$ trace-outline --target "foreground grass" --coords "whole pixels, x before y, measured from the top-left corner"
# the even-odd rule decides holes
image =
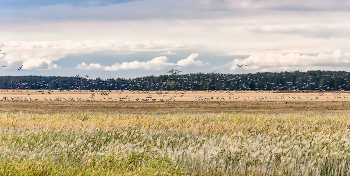
[[[274,114],[183,114],[161,115],[121,115],[99,114],[56,114],[44,115],[0,113],[0,175],[147,175],[350,175],[350,116],[346,113],[314,113]]]

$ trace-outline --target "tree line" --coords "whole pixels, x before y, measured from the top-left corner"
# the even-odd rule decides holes
[[[97,78],[93,79],[86,77],[40,76],[0,76],[0,89],[40,89],[63,90],[350,90],[350,72],[342,71],[325,71],[318,70],[303,72],[298,71],[288,72],[264,72],[241,74],[202,73],[180,74],[175,74],[155,76],[147,76],[127,79],[121,78],[113,78],[105,79]]]

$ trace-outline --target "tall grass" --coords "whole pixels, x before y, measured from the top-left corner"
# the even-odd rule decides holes
[[[100,114],[58,114],[44,115],[1,113],[0,118],[0,175],[114,175],[118,174],[127,175],[350,175],[350,118],[348,114],[334,113],[257,114],[186,114],[152,115],[122,115]]]

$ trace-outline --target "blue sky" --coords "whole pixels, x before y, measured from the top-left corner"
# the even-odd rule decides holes
[[[103,0],[96,1],[76,0],[73,1],[69,0],[52,0],[48,1],[40,0],[29,0],[31,1],[25,0],[3,0],[1,1],[2,7],[9,8],[22,8],[35,7],[53,5],[62,4],[66,4],[76,6],[88,6],[92,4],[97,5],[103,6],[128,2],[134,1],[136,0]]]
[[[72,1],[65,0],[53,1],[35,0],[31,1],[17,0],[2,0],[0,15],[0,49],[7,54],[0,55],[0,65],[8,66],[0,70],[1,75],[51,75],[72,76],[79,74],[105,78],[116,77],[123,77],[127,78],[141,76],[166,74],[166,70],[174,68],[181,70],[185,73],[202,72],[241,73],[271,71],[341,70],[350,71],[350,47],[348,43],[350,36],[350,1],[344,0],[305,1],[257,0],[153,0],[131,1],[123,0],[89,1],[80,0]],[[250,66],[240,68],[236,64],[245,64]],[[20,72],[16,68],[23,64],[23,68]]]

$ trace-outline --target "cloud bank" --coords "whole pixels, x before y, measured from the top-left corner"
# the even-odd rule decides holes
[[[167,62],[169,59],[168,58],[164,56],[159,56],[161,57],[157,57],[149,61],[145,62],[134,61],[132,62],[124,62],[121,64],[117,63],[111,66],[108,66],[103,69],[109,71],[128,70],[142,69],[145,70],[159,70],[163,69],[168,66],[172,66],[175,64]]]
[[[198,66],[202,66],[209,65],[209,63],[204,64],[201,60],[195,60],[198,56],[197,52],[196,54],[191,54],[188,58],[184,59],[181,60],[176,63],[172,63],[168,61],[170,60],[165,56],[160,56],[146,62],[134,61],[130,62],[116,63],[110,66],[106,66],[104,67],[99,64],[87,64],[83,62],[82,64],[78,64],[75,68],[83,70],[104,70],[109,71],[130,70],[160,70],[164,69],[169,66],[189,66],[193,65]]]
[[[291,1],[269,0],[227,0],[223,1],[215,0],[211,1],[199,0],[142,0],[138,1],[120,0],[69,1],[65,0],[50,1],[36,0],[32,2],[21,0],[3,0],[0,15],[1,24],[0,33],[0,48],[8,53],[0,58],[0,63],[9,67],[4,69],[3,74],[14,74],[10,71],[24,63],[23,70],[41,70],[30,72],[34,74],[40,74],[47,70],[59,69],[61,65],[70,65],[68,70],[69,74],[75,73],[76,69],[83,70],[96,70],[98,76],[110,76],[104,71],[135,70],[131,72],[120,72],[128,76],[136,72],[140,75],[158,73],[151,71],[172,67],[182,67],[184,72],[199,72],[201,67],[211,72],[218,68],[223,69],[218,72],[233,72],[238,73],[247,72],[293,70],[323,69],[332,70],[349,70],[348,53],[339,53],[350,51],[348,43],[350,37],[349,0],[313,0],[305,1],[299,0]],[[126,54],[133,54],[135,59],[111,60],[114,58],[93,58],[99,53],[108,53],[108,56]],[[74,56],[87,56],[72,64],[61,58],[79,58]],[[136,60],[143,57],[145,52],[153,53],[149,60]],[[219,60],[220,57],[245,58],[229,61],[232,59]],[[235,64],[247,64],[251,66],[240,68]],[[201,53],[201,60],[197,59],[198,55],[192,53]],[[48,71],[44,73],[55,73]]]
[[[53,63],[53,61],[45,58],[30,58],[32,59],[25,60],[23,63],[23,68],[21,69],[30,70],[46,70],[59,69],[60,67],[56,64]]]
[[[133,42],[125,41],[117,41],[113,40],[107,41],[85,40],[87,41],[59,41],[25,42],[4,42],[0,43],[0,48],[2,51],[6,51],[6,55],[0,55],[0,61],[11,67],[16,67],[20,64],[24,64],[23,69],[31,70],[42,69],[53,69],[60,68],[54,62],[71,55],[79,55],[90,54],[98,52],[112,52],[115,54],[126,54],[144,51],[157,51],[162,52],[170,50],[180,50],[186,45],[174,42],[164,41],[137,41]],[[138,63],[135,61],[129,64],[123,63],[119,68],[131,68],[144,63]],[[97,69],[97,65],[86,65],[81,64],[76,68]],[[160,58],[150,61],[146,64],[154,66],[162,61]],[[119,67],[116,64],[115,67]]]
[[[224,68],[228,68],[232,71],[238,71],[238,70],[251,72],[262,71],[288,71],[299,70],[304,71],[316,69],[339,68],[345,68],[350,66],[350,52],[342,53],[338,50],[331,54],[327,54],[323,53],[316,55],[303,55],[295,53],[281,54],[274,54],[252,55],[248,58],[242,59],[235,59],[221,67]],[[249,65],[244,67],[239,67],[236,65]]]

